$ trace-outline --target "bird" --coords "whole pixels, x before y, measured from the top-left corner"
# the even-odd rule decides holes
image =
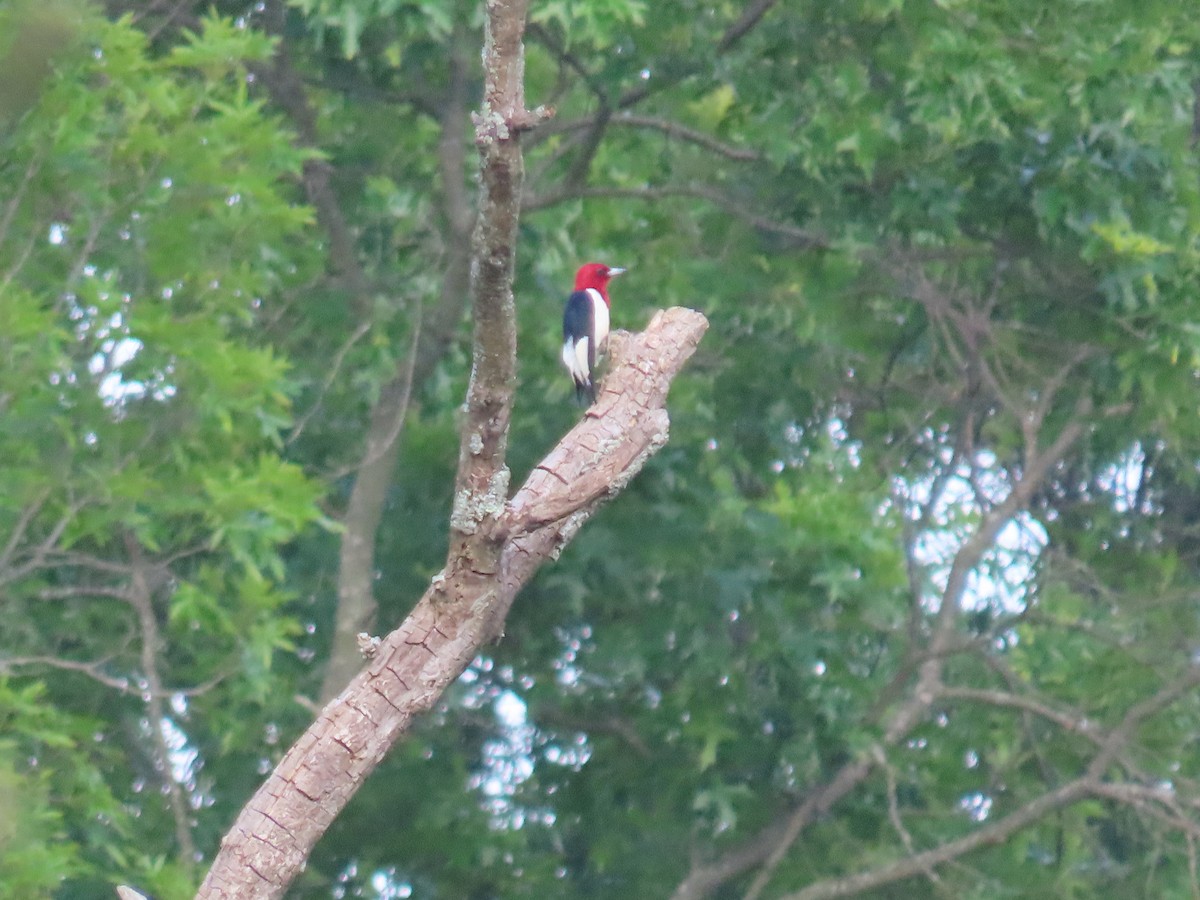
[[[593,404],[596,398],[594,376],[597,359],[604,351],[610,327],[610,301],[606,289],[611,278],[624,273],[626,269],[593,262],[581,266],[576,273],[574,289],[567,299],[564,310],[562,359],[575,385],[576,398],[581,406],[586,400]]]

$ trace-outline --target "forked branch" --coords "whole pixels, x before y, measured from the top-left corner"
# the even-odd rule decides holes
[[[281,897],[318,839],[386,753],[419,714],[429,709],[489,640],[497,638],[515,596],[543,563],[554,558],[598,507],[630,481],[667,438],[666,394],[671,381],[694,351],[708,324],[699,312],[676,308],[658,313],[642,334],[612,336],[612,369],[601,386],[601,399],[536,468],[490,524],[482,519],[475,538],[496,548],[495,569],[487,578],[461,558],[450,560],[400,627],[382,640],[370,663],[321,713],[243,810],[228,835],[197,897],[248,900]],[[595,472],[603,473],[608,488],[598,491]]]

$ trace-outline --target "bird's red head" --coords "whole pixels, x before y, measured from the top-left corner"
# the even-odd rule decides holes
[[[593,288],[597,290],[608,304],[607,285],[611,278],[624,272],[624,268],[612,267],[599,263],[589,263],[584,265],[577,271],[575,281],[575,290],[579,291]]]

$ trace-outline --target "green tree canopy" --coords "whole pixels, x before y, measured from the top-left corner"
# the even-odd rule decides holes
[[[596,258],[631,270],[612,286],[614,327],[640,331],[658,307],[692,305],[712,323],[695,360],[671,391],[671,443],[517,598],[504,631],[383,763],[317,846],[290,897],[879,897],[929,890],[949,896],[1191,896],[1195,888],[1200,714],[1195,585],[1200,569],[1197,118],[1200,24],[1188,8],[1166,2],[666,4],[591,0],[533,3],[525,36],[526,105],[555,111],[522,138],[526,169],[514,284],[518,366],[508,458],[516,486],[579,417],[558,360],[558,320],[574,267]],[[259,5],[110,3],[0,9],[0,52],[24,73],[0,104],[0,480],[0,824],[0,895],[104,898],[122,881],[167,898],[191,895],[239,808],[325,702],[363,665],[354,635],[392,631],[440,569],[447,547],[462,404],[471,370],[468,311],[484,10],[470,3],[313,0]]]

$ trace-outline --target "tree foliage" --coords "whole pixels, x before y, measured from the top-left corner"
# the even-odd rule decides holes
[[[824,897],[933,890],[948,896],[1192,896],[1198,864],[1196,611],[1198,179],[1195,150],[1200,27],[1188,10],[1166,2],[670,4],[534,2],[526,34],[526,100],[555,114],[523,137],[526,170],[515,274],[518,369],[507,462],[518,484],[577,418],[557,360],[557,319],[573,267],[592,258],[631,267],[612,287],[614,326],[640,330],[656,307],[693,305],[712,322],[692,369],[672,389],[672,442],[518,597],[504,632],[386,759],[317,846],[290,895]],[[0,895],[102,897],[120,880],[168,897],[188,896],[256,784],[360,664],[354,634],[390,632],[442,567],[455,488],[456,434],[471,367],[467,310],[483,9],[451,0],[140,4],[111,0],[104,11],[61,4],[0,10],[0,52],[28,77],[0,98],[0,604],[0,824]]]

